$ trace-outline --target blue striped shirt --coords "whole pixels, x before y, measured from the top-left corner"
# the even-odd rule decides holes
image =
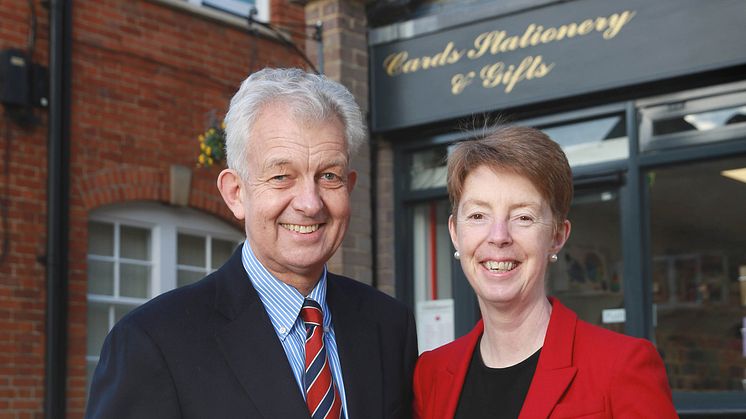
[[[300,311],[305,298],[299,291],[274,277],[256,258],[246,239],[242,251],[242,259],[243,265],[267,312],[277,335],[283,347],[301,393],[305,399],[305,391],[303,380],[305,365],[305,338],[306,334],[304,322],[300,317]],[[327,282],[327,269],[325,265],[321,278],[308,297],[319,303],[323,311],[324,342],[332,373],[342,401],[343,417],[347,417],[347,411],[345,391],[334,331],[332,323],[331,313],[326,302]]]

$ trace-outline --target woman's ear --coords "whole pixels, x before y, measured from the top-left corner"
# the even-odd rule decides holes
[[[244,198],[242,189],[243,184],[239,175],[232,169],[224,169],[219,175],[217,179],[217,186],[224,201],[235,217],[239,220],[244,220],[245,216]]]
[[[457,238],[457,233],[456,228],[457,230],[456,220],[453,214],[452,213],[449,217],[448,222],[448,227],[450,236],[453,246],[456,251],[458,251]]]
[[[557,226],[554,235],[552,246],[551,253],[558,254],[568,239],[570,235],[571,229],[571,224],[569,220],[564,220],[561,224]]]

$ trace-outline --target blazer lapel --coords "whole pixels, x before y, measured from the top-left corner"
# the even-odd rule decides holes
[[[554,299],[550,298],[553,308],[547,332],[534,377],[531,384],[519,417],[524,418],[547,418],[570,384],[577,373],[577,368],[573,366],[572,354],[577,316]]]
[[[383,404],[380,346],[380,338],[377,324],[364,309],[361,297],[353,288],[344,286],[343,279],[333,274],[327,273],[327,303],[332,314],[332,320],[343,376],[348,413],[349,418],[368,417],[384,417]]]
[[[221,270],[216,293],[216,308],[229,320],[222,328],[216,331],[216,339],[224,357],[238,380],[257,409],[265,418],[298,417],[308,417],[308,411],[283,349],[271,324],[269,317],[264,308],[243,267],[241,260],[241,246]]]
[[[467,335],[458,351],[459,356],[452,357],[447,366],[440,371],[440,376],[436,378],[438,385],[434,396],[437,406],[432,412],[440,418],[440,412],[443,412],[443,417],[454,417],[457,408],[461,393],[476,345],[485,328],[481,319],[474,328]]]

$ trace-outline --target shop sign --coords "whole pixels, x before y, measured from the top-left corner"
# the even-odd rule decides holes
[[[746,63],[746,10],[743,0],[719,0],[713,3],[699,0],[622,0],[612,1],[581,0],[561,3],[517,14],[446,29],[435,33],[373,46],[371,50],[372,130],[382,131],[568,97],[580,94],[597,92],[682,75]]]

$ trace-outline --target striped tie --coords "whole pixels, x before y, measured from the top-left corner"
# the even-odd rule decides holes
[[[305,373],[304,380],[307,405],[312,419],[340,418],[341,410],[341,402],[339,394],[333,380],[325,349],[323,338],[323,315],[320,305],[312,299],[305,299],[301,311],[301,317],[305,324],[306,330],[305,353]]]

